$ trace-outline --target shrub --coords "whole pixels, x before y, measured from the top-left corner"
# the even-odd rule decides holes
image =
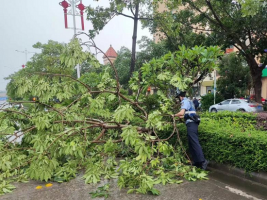
[[[210,106],[214,104],[214,94],[212,93],[208,94],[204,95],[206,96],[201,96],[201,108],[203,111],[207,111],[208,110]],[[219,94],[216,94],[216,96],[215,103],[219,103],[219,102],[223,101],[223,97]]]
[[[207,117],[213,119],[223,119],[229,117],[233,119],[234,118],[242,118],[248,120],[255,120],[257,115],[258,114],[253,113],[241,112],[222,111],[223,112],[213,113],[207,112],[203,112],[201,115],[201,117]]]
[[[237,128],[246,129],[255,130],[257,127],[257,115],[252,113],[238,112],[222,111],[224,112],[212,113],[206,112],[201,114],[202,120],[205,120],[206,118],[216,120],[220,122],[221,123],[227,123],[231,124],[232,128],[237,127]]]
[[[222,120],[230,122],[234,123],[231,125],[238,125],[239,127],[247,129],[248,128],[253,129],[253,127],[258,130],[267,130],[267,113],[252,113],[238,112],[222,111],[224,112],[212,113],[206,112],[201,114],[201,117],[204,118],[208,118],[216,120]]]
[[[256,124],[253,119],[257,115],[252,115],[245,113],[231,113],[233,114],[227,113],[210,114],[210,118],[208,118],[208,113],[203,114],[201,123],[199,127],[199,136],[200,142],[204,152],[206,158],[215,162],[220,163],[229,164],[236,167],[244,169],[249,172],[267,171],[267,142],[266,131],[260,131],[250,126],[244,127],[243,126],[246,121],[252,124]],[[186,131],[185,125],[179,125],[179,129],[181,137],[185,144],[187,144]],[[244,118],[245,116],[244,122],[240,124],[233,121],[229,121],[229,118],[239,120]]]

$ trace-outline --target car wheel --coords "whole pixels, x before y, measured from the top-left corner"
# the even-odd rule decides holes
[[[238,111],[243,112],[247,112],[243,109],[239,109]]]
[[[217,109],[213,108],[212,107],[211,112],[217,112]]]

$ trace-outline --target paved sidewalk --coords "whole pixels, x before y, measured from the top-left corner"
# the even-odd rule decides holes
[[[241,187],[235,187],[234,185],[240,186],[240,183],[234,181],[233,185],[230,185],[220,180],[220,174],[215,172],[211,172],[209,180],[205,181],[190,182],[186,181],[181,184],[171,184],[164,186],[157,186],[161,193],[159,196],[135,194],[127,194],[127,189],[119,190],[114,180],[110,182],[110,196],[108,200],[120,199],[125,200],[129,199],[134,200],[181,200],[222,200],[262,200],[267,199],[265,195],[264,187],[259,190],[263,192],[253,191],[253,188],[246,191],[246,188],[252,188],[249,186]],[[46,188],[44,182],[32,181],[25,183],[16,184],[17,188],[13,193],[0,197],[0,200],[82,200],[86,199],[87,200],[92,199],[89,193],[95,191],[100,186],[104,184],[92,185],[85,184],[81,177],[77,177],[77,178],[67,183],[53,183],[52,187]],[[34,188],[40,184],[44,188],[37,190]],[[105,198],[96,198],[96,200],[103,199]]]

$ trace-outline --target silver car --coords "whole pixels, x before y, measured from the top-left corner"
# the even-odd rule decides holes
[[[227,111],[234,111],[251,112],[259,112],[263,111],[263,105],[252,101],[249,101],[245,99],[228,99],[217,104],[210,106],[209,111],[210,112]]]

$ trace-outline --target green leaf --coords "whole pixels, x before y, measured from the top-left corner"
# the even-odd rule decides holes
[[[153,188],[150,190],[153,195],[160,195],[160,191],[154,188]]]
[[[134,116],[134,112],[135,112],[132,107],[128,104],[127,105],[123,105],[118,107],[115,111],[114,116],[115,121],[120,123],[121,122],[124,120],[132,120]]]

